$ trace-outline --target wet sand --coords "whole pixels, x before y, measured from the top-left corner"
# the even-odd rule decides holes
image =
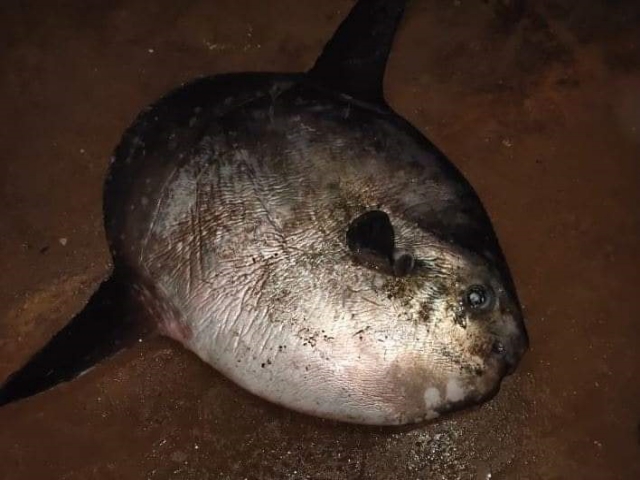
[[[386,79],[388,101],[446,152],[476,187],[493,219],[524,303],[532,347],[516,374],[507,380],[497,398],[482,407],[415,428],[383,429],[337,424],[292,413],[247,394],[169,340],[151,339],[109,360],[77,380],[30,399],[0,409],[0,479],[394,479],[640,479],[640,323],[638,315],[640,244],[640,3],[632,1],[493,1],[413,0],[395,44]],[[199,75],[230,71],[301,70],[308,67],[352,3],[348,0],[304,0],[85,1],[5,0],[0,8],[0,106],[0,150],[0,379],[15,370],[79,309],[110,269],[101,216],[101,187],[111,151],[137,112],[174,86]]]

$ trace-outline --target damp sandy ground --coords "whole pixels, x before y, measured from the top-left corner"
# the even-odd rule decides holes
[[[448,154],[477,188],[495,222],[525,306],[532,347],[516,375],[508,379],[499,395],[486,406],[412,429],[374,429],[331,423],[288,412],[247,394],[168,340],[149,340],[121,354],[73,382],[0,411],[0,479],[635,479],[640,478],[640,207],[640,4],[632,1],[550,1],[413,0],[395,45],[386,80],[389,101]],[[2,0],[0,16],[0,379],[18,367],[80,307],[110,268],[101,221],[101,185],[112,149],[137,112],[169,89],[195,76],[228,71],[306,69],[350,6],[351,0],[44,1]]]

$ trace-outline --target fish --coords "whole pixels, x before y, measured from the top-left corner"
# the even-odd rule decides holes
[[[241,387],[267,401],[304,414],[342,422],[380,426],[414,424],[487,402],[497,394],[504,379],[515,371],[529,344],[523,313],[514,282],[490,218],[475,190],[443,152],[387,103],[383,88],[386,63],[407,2],[398,0],[358,0],[307,72],[243,72],[201,77],[176,88],[142,111],[123,135],[112,156],[103,191],[104,226],[114,268],[80,312],[0,388],[0,406],[29,397],[71,380],[141,339],[160,335],[169,337]]]

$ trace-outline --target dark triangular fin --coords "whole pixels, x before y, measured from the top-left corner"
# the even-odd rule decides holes
[[[137,340],[146,330],[142,323],[131,314],[134,301],[128,286],[128,280],[122,276],[114,274],[100,285],[85,307],[37,353],[19,370],[10,376],[0,388],[0,406],[37,394],[58,384],[73,379],[102,360]]]
[[[385,105],[383,90],[384,72],[396,29],[402,17],[406,0],[359,0],[328,43],[312,69],[308,72],[311,79],[326,87],[349,95],[362,101]]]

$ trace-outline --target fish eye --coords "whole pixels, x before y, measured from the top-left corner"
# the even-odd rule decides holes
[[[491,287],[477,284],[479,285],[473,285],[467,289],[465,296],[466,303],[471,309],[481,311],[489,310],[494,304],[495,295]]]

